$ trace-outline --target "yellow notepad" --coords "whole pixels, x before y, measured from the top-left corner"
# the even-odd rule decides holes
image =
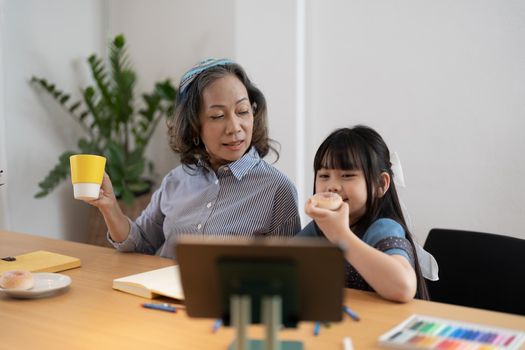
[[[175,265],[167,267],[119,278],[113,280],[112,288],[118,290],[146,298],[152,299],[158,296],[163,296],[183,301],[184,297],[180,276],[179,267]]]
[[[11,261],[0,260],[0,273],[11,270],[26,270],[32,272],[57,272],[78,267],[82,264],[79,258],[68,256],[47,251],[36,251],[20,255],[13,257],[17,260]]]

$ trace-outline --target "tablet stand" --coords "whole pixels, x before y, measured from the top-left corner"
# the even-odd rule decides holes
[[[277,333],[281,325],[281,320],[282,304],[281,297],[276,295],[274,296],[263,297],[261,311],[263,323],[266,328],[266,338],[263,340],[258,340],[248,339],[247,334],[247,328],[250,324],[251,310],[251,298],[247,295],[232,295],[230,300],[232,323],[235,328],[235,339],[228,350],[302,350],[303,346],[302,342],[296,341],[278,341]]]
[[[229,316],[226,312],[222,320],[227,325],[231,322],[235,329],[236,337],[229,349],[234,350],[303,350],[303,345],[301,341],[278,341],[277,333],[282,324],[294,328],[297,324],[298,301],[297,272],[296,265],[290,260],[277,261],[251,260],[247,259],[239,260],[232,260],[228,259],[217,262],[221,284],[221,291],[223,303],[227,310],[229,303]],[[266,336],[264,340],[250,340],[247,336],[247,328],[252,322],[265,324],[266,330]],[[283,314],[285,319],[283,323]]]

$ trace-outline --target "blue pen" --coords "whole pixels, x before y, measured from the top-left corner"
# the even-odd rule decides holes
[[[167,303],[158,304],[156,303],[145,303],[141,304],[142,307],[152,309],[164,311],[171,312],[175,313],[177,310],[175,307]]]
[[[314,324],[314,328],[313,332],[314,336],[317,336],[319,334],[320,330],[321,323],[318,321],[317,320]]]
[[[214,333],[218,331],[218,330],[222,325],[222,319],[217,319],[214,323],[212,329],[212,333]]]
[[[360,319],[359,315],[354,311],[349,308],[350,307],[344,306],[343,307],[343,311],[355,321],[359,321]]]

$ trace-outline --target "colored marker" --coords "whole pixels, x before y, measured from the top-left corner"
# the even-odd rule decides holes
[[[145,308],[158,310],[170,312],[174,313],[178,310],[175,307],[167,303],[163,303],[159,304],[155,303],[144,303],[140,305]]]
[[[216,319],[212,327],[212,333],[214,333],[218,331],[218,330],[222,325],[222,319]]]
[[[360,321],[360,317],[359,316],[356,312],[352,310],[348,307],[347,306],[343,306],[343,311],[355,321]]]
[[[321,323],[317,321],[314,324],[314,328],[313,332],[314,336],[317,336],[319,334],[320,330]]]
[[[343,340],[343,349],[346,350],[353,350],[353,345],[350,337],[344,337]]]
[[[510,345],[515,338],[515,335],[513,335],[507,339],[504,344],[504,346],[506,346]]]

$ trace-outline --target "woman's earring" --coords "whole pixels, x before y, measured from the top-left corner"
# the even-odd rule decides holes
[[[193,140],[194,145],[197,146],[200,144],[200,138],[198,137],[194,137]]]
[[[254,115],[257,109],[257,104],[255,101],[252,105],[252,110]]]

